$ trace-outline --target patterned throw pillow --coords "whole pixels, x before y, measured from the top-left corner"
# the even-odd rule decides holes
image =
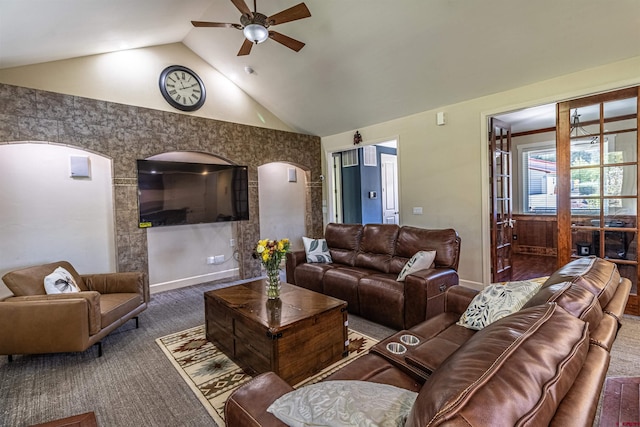
[[[303,241],[305,249],[306,254],[307,262],[312,263],[331,263],[332,261],[328,246],[325,239],[312,239],[307,237],[303,237]]]
[[[425,269],[430,268],[434,261],[436,255],[436,251],[419,251],[407,262],[401,271],[396,281],[404,281],[406,276],[416,271]]]
[[[403,426],[410,411],[417,397],[417,393],[391,385],[361,381],[341,380],[343,381],[326,381],[302,387],[282,396],[272,403],[267,410],[290,427],[324,426],[331,427],[362,426]]]
[[[470,329],[480,330],[499,319],[517,311],[521,309],[527,301],[537,293],[542,284],[532,281],[517,281],[511,282],[490,284],[474,297],[465,312],[461,317],[457,324]]]
[[[50,274],[44,278],[44,282],[45,292],[48,294],[55,294],[66,293],[79,292],[80,290],[71,274],[65,269],[61,267],[58,267]]]

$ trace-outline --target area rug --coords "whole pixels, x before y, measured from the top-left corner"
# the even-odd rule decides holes
[[[205,327],[203,325],[156,339],[156,342],[195,394],[219,427],[225,426],[224,419],[224,404],[230,394],[238,387],[253,378],[248,375],[224,354],[205,338]],[[356,331],[349,330],[349,355],[325,369],[318,374],[301,382],[298,386],[304,384],[310,384],[319,381],[344,365],[365,354],[378,341]]]

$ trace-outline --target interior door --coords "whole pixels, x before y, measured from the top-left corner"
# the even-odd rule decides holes
[[[639,199],[638,194],[638,151],[640,147],[638,132],[639,86],[622,90],[564,102],[558,104],[558,164],[558,263],[563,264],[579,257],[593,255],[606,259],[616,264],[621,275],[631,280],[633,284],[626,310],[628,314],[640,315],[640,303],[637,290],[638,278],[638,256],[637,252]]]
[[[391,154],[381,153],[381,171],[383,220],[385,224],[399,224],[398,188],[397,173],[397,156]]]
[[[512,215],[512,165],[511,142],[511,125],[491,117],[490,124],[490,169],[491,207],[490,218],[492,282],[510,281],[512,277],[512,241],[514,221]]]

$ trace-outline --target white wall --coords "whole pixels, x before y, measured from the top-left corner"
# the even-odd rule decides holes
[[[95,154],[61,145],[41,143],[17,143],[0,145],[0,271],[0,277],[12,269],[67,259],[81,274],[111,272],[116,270],[112,183],[112,167],[110,159]],[[69,172],[70,156],[89,156],[91,178],[71,178]],[[6,287],[0,284],[0,299],[8,295]]]
[[[549,80],[512,90],[447,106],[359,129],[365,143],[397,138],[400,181],[400,224],[431,228],[454,227],[461,236],[462,242],[459,272],[462,283],[479,288],[490,282],[488,156],[487,117],[502,113],[640,84],[640,56],[631,59]],[[323,149],[326,155],[323,159],[323,174],[330,179],[331,175],[327,171],[328,153],[351,148],[355,130],[322,138]],[[436,113],[444,111],[447,122],[444,126],[436,126]],[[423,215],[412,215],[412,207],[423,207]],[[325,200],[332,201],[325,193]]]
[[[258,168],[260,225],[261,238],[277,239],[290,238],[292,250],[304,250],[302,239],[305,234],[306,175],[302,169],[290,164],[276,162],[263,165]],[[288,169],[296,169],[297,182],[288,182]]]
[[[233,255],[235,247],[230,247],[230,240],[236,238],[234,223],[209,223],[151,228],[147,229],[147,236],[149,260],[149,275],[150,289],[152,293],[235,276],[238,274],[238,264]],[[224,262],[220,264],[207,264],[207,256],[224,255]]]

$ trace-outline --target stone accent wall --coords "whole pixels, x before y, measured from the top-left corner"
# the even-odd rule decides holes
[[[8,85],[0,84],[0,144],[19,141],[43,141],[62,144],[98,153],[113,159],[114,209],[118,271],[142,271],[148,274],[146,229],[138,229],[136,160],[169,151],[196,151],[212,154],[235,164],[248,166],[249,174],[250,220],[236,222],[240,277],[247,278],[260,276],[260,264],[251,257],[252,248],[260,237],[257,166],[273,162],[288,162],[305,170],[307,181],[307,206],[305,216],[307,236],[321,236],[323,232],[321,166],[321,146],[319,137],[227,122],[79,97]]]

